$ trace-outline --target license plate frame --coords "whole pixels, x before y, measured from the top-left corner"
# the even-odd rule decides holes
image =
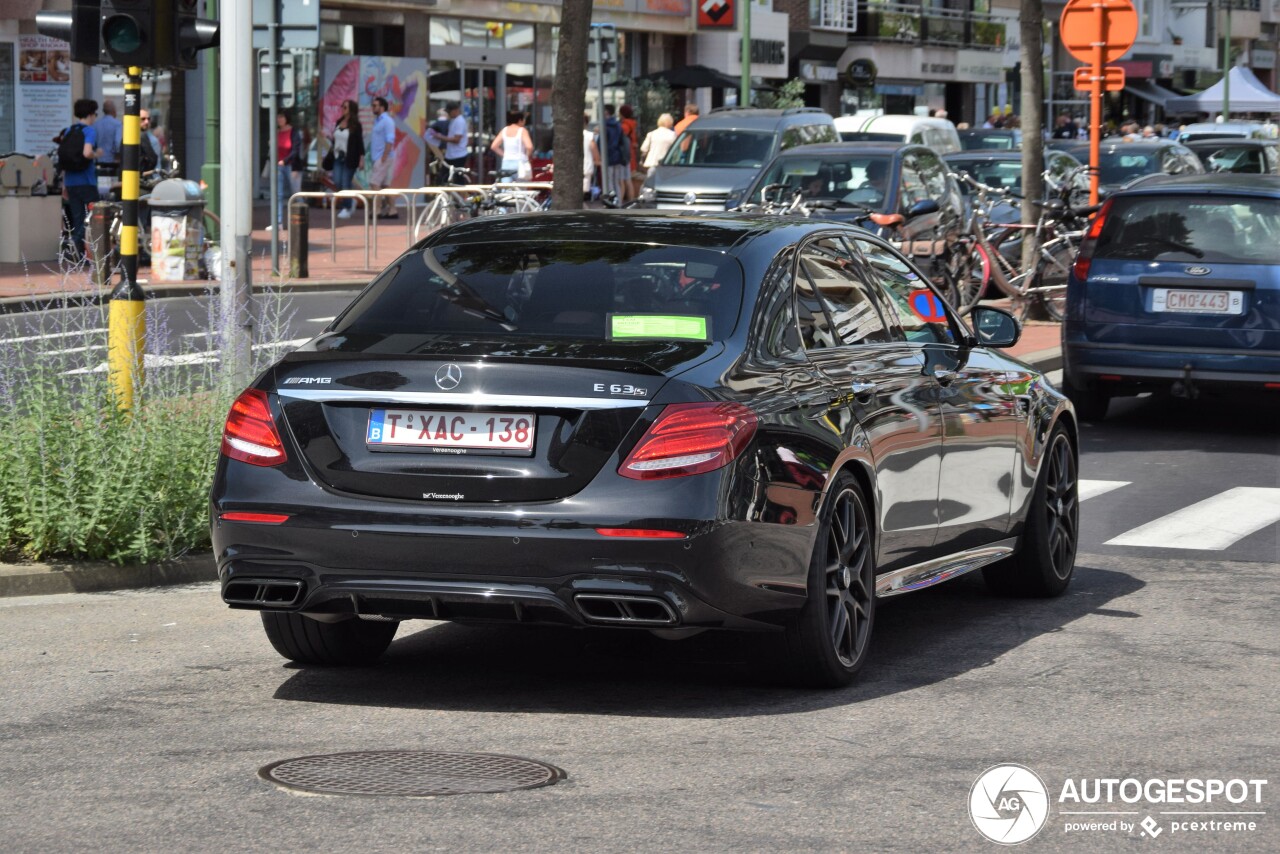
[[[430,410],[386,407],[374,407],[369,410],[365,439],[366,447],[373,451],[423,451],[437,454],[530,456],[534,453],[537,424],[535,414],[489,411]]]
[[[1213,290],[1190,288],[1156,288],[1152,290],[1151,312],[1159,313],[1193,314],[1215,316],[1237,316],[1244,314],[1244,292],[1237,290]]]

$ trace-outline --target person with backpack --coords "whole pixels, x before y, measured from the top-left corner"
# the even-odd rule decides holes
[[[89,206],[99,200],[95,162],[100,150],[97,145],[97,135],[93,125],[98,115],[98,103],[92,99],[79,99],[74,103],[73,112],[76,121],[62,132],[57,139],[58,168],[63,172],[63,197],[66,203],[67,223],[71,238],[71,260],[77,262],[83,259],[85,251],[84,241],[87,211]]]
[[[607,166],[608,176],[604,186],[616,195],[619,202],[626,200],[627,196],[624,186],[629,181],[631,173],[630,163],[631,159],[630,143],[619,120],[615,116],[615,109],[613,105],[605,105],[604,144],[607,155]]]

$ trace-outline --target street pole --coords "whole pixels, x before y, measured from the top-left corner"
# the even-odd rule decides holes
[[[1223,102],[1222,117],[1224,122],[1229,120],[1230,108],[1230,83],[1229,74],[1231,67],[1231,45],[1233,0],[1225,0],[1226,6],[1226,30],[1224,35],[1223,58]]]
[[[219,51],[209,51],[204,54],[205,70],[205,124],[206,128],[205,161],[201,169],[201,177],[205,188],[206,206],[216,217],[221,215],[219,151],[220,147],[219,110],[215,108],[219,101]],[[212,20],[218,19],[218,0],[206,0],[206,17]],[[211,234],[209,239],[220,240],[220,234]]]
[[[125,112],[122,130],[121,190],[122,210],[120,243],[121,265],[121,281],[111,294],[108,319],[108,369],[110,383],[118,408],[126,412],[133,409],[135,392],[142,382],[144,349],[146,329],[144,295],[137,281],[138,259],[138,204],[140,185],[139,167],[141,67],[127,67],[124,102]]]
[[[608,131],[604,109],[605,103],[604,64],[604,31],[592,24],[592,36],[597,42],[596,64],[598,87],[598,103],[597,107],[599,134],[600,141],[598,145],[601,168],[601,190],[602,198],[609,193],[610,182],[608,154]]]
[[[1099,204],[1100,162],[1100,147],[1102,131],[1102,96],[1104,88],[1106,35],[1107,31],[1107,16],[1104,4],[1099,3],[1094,6],[1097,38],[1093,45],[1092,56],[1092,84],[1090,88],[1090,155],[1089,164],[1090,186],[1090,206]]]
[[[252,281],[251,269],[252,189],[254,185],[253,151],[254,101],[253,77],[257,63],[252,43],[252,3],[230,2],[223,5],[221,12],[221,38],[220,135],[222,162],[227,179],[221,186],[223,260],[220,299],[222,326],[220,333],[224,377],[236,391],[249,383],[253,321],[250,300]]]
[[[746,0],[742,4],[743,13],[742,22],[741,67],[741,77],[739,99],[739,107],[744,108],[750,107],[751,50],[751,10],[752,0]]]
[[[272,274],[278,276],[280,272],[279,256],[280,252],[279,236],[284,223],[280,222],[278,216],[278,201],[279,185],[277,117],[278,113],[278,94],[281,90],[278,40],[279,36],[280,0],[271,0],[271,18],[268,23],[269,45],[268,59],[270,70],[271,91],[268,95],[269,113],[268,121],[269,127],[269,219],[272,224],[271,231],[271,264]]]

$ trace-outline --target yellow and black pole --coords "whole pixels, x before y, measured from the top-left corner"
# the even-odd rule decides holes
[[[108,321],[108,367],[110,382],[118,407],[126,412],[133,409],[135,388],[141,385],[146,325],[144,295],[138,283],[138,202],[140,191],[139,170],[141,67],[128,67],[124,98],[125,112],[122,131],[121,189],[122,213],[120,238],[121,280],[111,294]]]

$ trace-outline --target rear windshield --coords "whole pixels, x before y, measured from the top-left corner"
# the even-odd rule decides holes
[[[1161,196],[1117,198],[1101,232],[1095,258],[1144,259],[1160,261],[1194,261],[1280,264],[1280,200],[1244,197],[1207,199],[1203,196]]]
[[[1162,172],[1158,154],[1121,150],[1102,154],[1099,166],[1099,181],[1105,185],[1121,185],[1141,176]]]
[[[684,131],[674,143],[663,161],[664,165],[718,167],[759,168],[771,157],[776,135],[773,131],[753,131],[730,129],[698,129],[696,123]]]
[[[960,133],[961,146],[965,149],[994,149],[1011,150],[1017,147],[1014,135],[1006,133],[996,133],[986,134],[975,132]]]
[[[742,300],[743,278],[739,262],[721,253],[704,249],[609,242],[530,242],[511,245],[480,244],[438,245],[406,257],[366,291],[339,321],[334,332],[352,336],[396,334],[605,340],[658,340],[699,341],[722,340],[732,332]]]

